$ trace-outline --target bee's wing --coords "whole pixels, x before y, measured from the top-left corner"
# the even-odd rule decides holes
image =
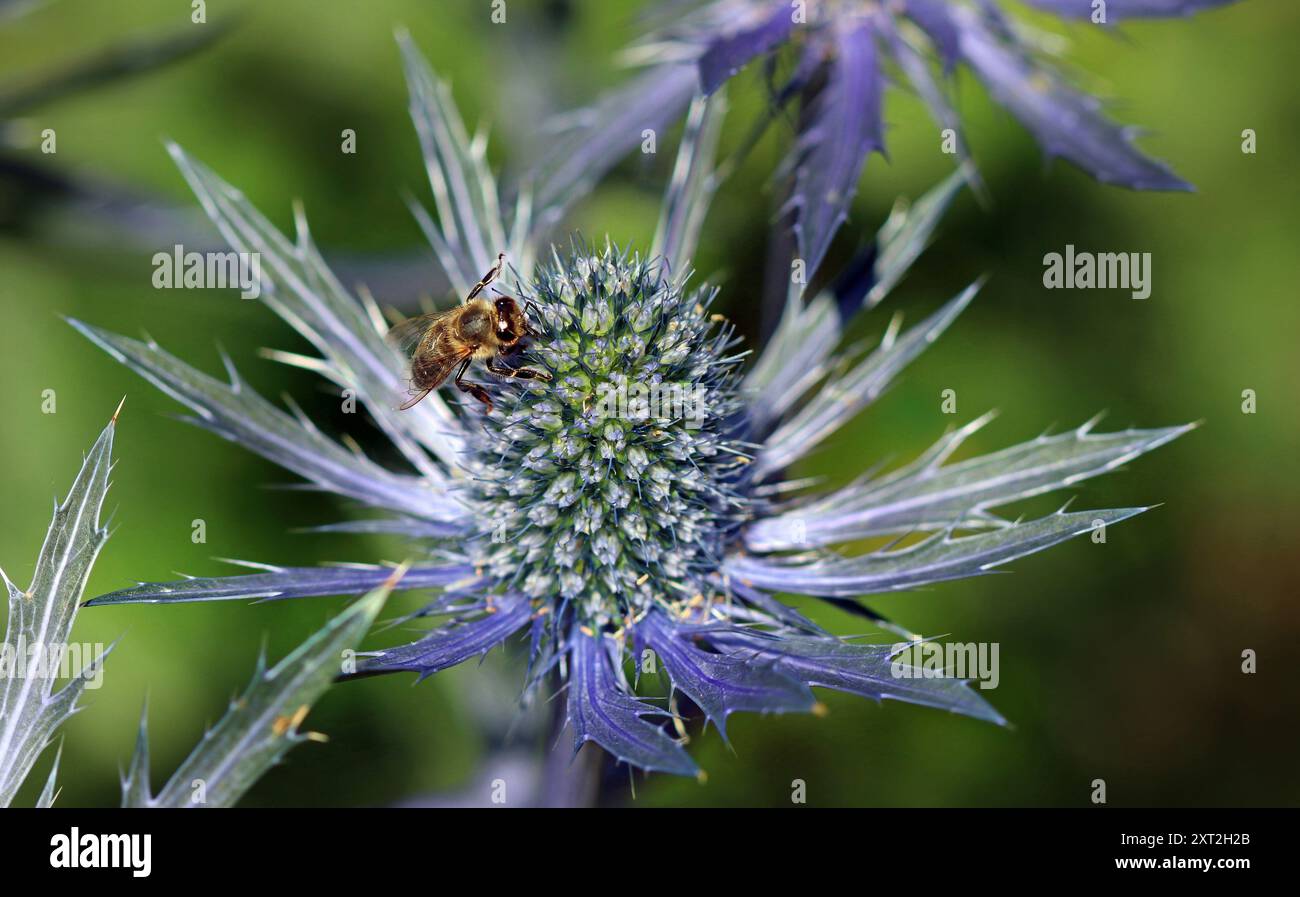
[[[413,361],[414,373],[418,373],[418,384],[435,388],[442,384],[452,373],[455,369],[473,355],[473,348],[453,348],[443,345],[436,351],[418,355]]]
[[[392,327],[385,336],[386,342],[404,355],[409,358],[423,339],[435,321],[443,316],[446,312],[429,313],[410,318]]]
[[[444,351],[435,351],[418,355],[412,360],[413,372],[413,388],[407,392],[409,399],[399,406],[399,410],[407,410],[420,402],[432,391],[442,384],[460,364],[473,356],[473,350],[469,348],[452,350],[444,346]]]

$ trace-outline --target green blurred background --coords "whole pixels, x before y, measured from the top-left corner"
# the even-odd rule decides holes
[[[694,741],[709,782],[637,778],[640,805],[788,805],[792,778],[806,780],[810,805],[1086,805],[1094,778],[1106,779],[1110,805],[1293,805],[1299,799],[1295,646],[1300,639],[1295,535],[1300,525],[1296,262],[1299,5],[1253,0],[1186,21],[1132,24],[1117,36],[1032,15],[1067,36],[1084,85],[1115,99],[1117,117],[1152,129],[1141,144],[1199,187],[1194,195],[1137,194],[1097,184],[1064,163],[1046,166],[1030,137],[963,74],[960,103],[992,202],[987,209],[963,194],[915,271],[865,326],[876,334],[897,309],[914,319],[986,271],[992,280],[971,308],[883,399],[801,469],[840,483],[880,459],[906,460],[955,422],[940,412],[939,391],[957,390],[959,423],[996,407],[1001,416],[963,449],[986,452],[1108,412],[1104,428],[1203,421],[1204,426],[1119,473],[1081,486],[1076,508],[1162,503],[1158,509],[1113,529],[1104,545],[1081,539],[1012,565],[1015,572],[882,599],[878,607],[915,630],[1001,644],[1001,685],[987,695],[1014,724],[1005,730],[919,708],[826,693],[829,716],[735,717],[730,752],[712,730]],[[623,76],[613,55],[638,35],[640,2],[509,1],[506,25],[491,25],[488,0],[208,4],[208,25],[190,25],[189,2],[58,0],[0,24],[0,85],[15,86],[128,38],[237,22],[213,47],[169,67],[28,110],[10,142],[57,130],[57,155],[9,150],[11,157],[159,198],[194,216],[196,206],[160,144],[168,136],[216,169],[282,227],[300,196],[327,257],[415,260],[417,270],[435,270],[402,195],[428,196],[392,32],[403,23],[453,89],[466,121],[491,124],[493,164],[515,171],[544,145],[547,114],[582,104]],[[124,394],[111,506],[115,530],[89,583],[91,596],[143,579],[235,572],[219,556],[288,564],[399,559],[400,547],[371,537],[294,534],[293,529],[346,518],[351,509],[325,496],[264,488],[292,480],[270,464],[172,417],[178,406],[85,341],[60,319],[70,315],[131,336],[146,331],[170,351],[215,374],[220,344],[264,395],[290,391],[327,429],[375,442],[314,379],[257,358],[258,347],[304,348],[266,308],[224,292],[152,290],[150,256],[177,241],[167,234],[150,247],[125,239],[106,216],[65,212],[10,185],[0,196],[0,564],[19,585],[28,582],[55,495],[65,493],[82,455]],[[113,805],[142,701],[149,696],[155,782],[169,774],[248,676],[262,644],[277,659],[346,602],[336,597],[256,606],[235,604],[87,609],[77,620],[77,641],[121,641],[86,709],[66,728],[61,804]],[[380,805],[470,786],[510,714],[519,671],[498,651],[481,668],[471,663],[415,686],[409,677],[366,680],[333,689],[310,716],[331,743],[300,747],[245,800],[250,805]],[[779,123],[720,193],[705,229],[696,268],[723,283],[723,309],[755,337],[773,169],[790,138]],[[951,169],[917,100],[895,89],[887,99],[890,162],[873,157],[830,264],[843,260],[879,225],[897,195],[917,196]],[[573,229],[647,246],[677,134],[653,158],[628,160],[570,218]],[[1152,252],[1155,290],[1145,302],[1118,291],[1044,291],[1041,257],[1068,244],[1090,250]],[[725,149],[734,148],[765,100],[758,74],[735,80]],[[862,632],[862,621],[814,607],[819,619],[841,633]],[[341,129],[358,131],[357,155],[339,153]],[[1257,130],[1259,153],[1241,153],[1242,129]],[[1241,413],[1242,390],[1257,391],[1258,414]],[[207,521],[207,544],[191,543],[193,519]],[[1244,649],[1258,652],[1258,673],[1241,673]],[[57,391],[57,414],[41,413],[44,389]]]

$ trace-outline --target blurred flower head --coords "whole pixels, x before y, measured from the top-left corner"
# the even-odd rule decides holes
[[[664,127],[683,112],[698,86],[709,95],[751,63],[762,65],[770,91],[770,119],[789,107],[797,110],[796,139],[786,166],[791,186],[783,208],[810,276],[819,268],[835,233],[846,218],[863,168],[872,152],[886,152],[883,98],[889,83],[907,84],[924,103],[941,132],[940,148],[960,160],[968,159],[967,141],[951,93],[959,67],[967,68],[1032,134],[1047,156],[1066,158],[1101,181],[1141,190],[1191,190],[1191,185],[1134,147],[1135,129],[1116,124],[1104,114],[1099,100],[1073,86],[1055,64],[1063,40],[1007,15],[996,0],[667,0],[651,19],[652,31],[626,54],[646,71],[602,100],[568,141],[560,141],[537,168],[542,191],[559,190],[576,179],[605,170],[635,144],[615,138],[591,139],[640,109],[638,121],[649,127]],[[1108,27],[1137,18],[1180,17],[1233,0],[1030,0],[1028,4],[1068,20]]]
[[[697,768],[672,731],[682,694],[724,733],[731,712],[811,711],[814,686],[926,705],[1001,723],[1001,716],[960,678],[906,675],[895,646],[844,641],[779,599],[781,593],[815,596],[894,628],[859,602],[862,597],[966,577],[1134,515],[1142,508],[1065,512],[1014,522],[991,509],[1105,472],[1183,432],[1181,428],[1094,434],[1089,426],[952,464],[950,457],[987,417],[949,433],[911,464],[824,492],[785,473],[879,396],[898,372],[946,329],[978,292],[976,283],[909,330],[894,322],[874,349],[838,349],[848,319],[880,301],[922,250],[963,179],[955,175],[910,207],[900,207],[881,230],[865,273],[809,298],[794,284],[783,317],[766,349],[751,362],[732,326],[712,308],[716,290],[691,284],[690,262],[716,180],[712,161],[724,110],[721,95],[693,101],[653,246],[645,255],[604,242],[540,252],[535,221],[555,219],[574,191],[542,201],[524,192],[504,212],[480,142],[469,139],[443,85],[406,40],[402,41],[414,120],[424,148],[438,215],[415,210],[450,280],[464,294],[503,248],[514,262],[499,286],[530,308],[537,335],[524,359],[550,373],[551,381],[492,380],[493,411],[474,401],[452,407],[436,392],[407,412],[395,410],[405,387],[403,361],[385,341],[386,323],[371,298],[347,291],[325,266],[299,213],[297,240],[283,237],[231,187],[176,147],[172,154],[233,249],[261,254],[266,303],[317,347],[319,357],[274,354],[352,390],[408,464],[392,471],[322,433],[296,408],[287,413],[253,393],[230,366],[228,383],[204,375],[159,348],[75,322],[87,336],[196,412],[196,422],[275,461],[313,484],[381,512],[329,529],[405,535],[415,561],[396,588],[440,592],[411,617],[442,621],[415,642],[369,655],[358,674],[412,671],[426,677],[522,635],[529,657],[526,693],[559,680],[576,743],[594,741],[618,759],[639,767],[687,775]],[[362,592],[386,581],[386,566],[355,565],[320,568],[265,567],[246,575],[145,584],[95,599],[91,604],[281,598]],[[835,546],[910,535],[864,553],[840,554]],[[660,671],[668,693],[653,696]]]

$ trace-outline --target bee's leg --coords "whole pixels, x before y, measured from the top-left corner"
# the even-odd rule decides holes
[[[505,253],[499,253],[496,265],[488,271],[478,283],[470,292],[466,298],[467,301],[476,298],[499,274],[502,268],[505,256]]]
[[[457,386],[463,391],[471,395],[485,406],[485,414],[491,414],[494,409],[493,403],[487,391],[482,387],[473,383],[457,381]]]
[[[498,364],[496,358],[489,358],[486,363],[488,370],[495,375],[505,378],[515,378],[523,380],[535,380],[550,381],[553,377],[547,372],[527,367],[513,368]]]
[[[491,414],[494,407],[490,397],[486,390],[480,386],[466,381],[462,379],[470,365],[472,357],[462,364],[454,380],[455,385],[462,391],[472,396],[486,406],[485,414]]]

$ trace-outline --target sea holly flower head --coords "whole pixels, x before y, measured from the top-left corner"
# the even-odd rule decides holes
[[[439,622],[414,642],[372,653],[358,675],[411,671],[426,677],[513,640],[527,643],[527,694],[558,679],[576,745],[592,740],[618,759],[640,768],[689,775],[697,768],[669,725],[682,695],[724,734],[731,712],[811,711],[814,686],[935,707],[998,723],[1003,719],[966,681],[901,673],[896,647],[838,639],[779,598],[784,592],[814,596],[882,622],[860,599],[973,575],[1141,512],[1142,508],[1061,512],[1021,522],[998,514],[998,507],[1099,475],[1183,433],[1183,427],[1096,434],[1090,424],[989,455],[951,462],[953,454],[987,417],[949,433],[911,464],[820,493],[786,472],[880,395],[902,368],[942,334],[979,291],[977,282],[913,327],[891,326],[873,350],[838,349],[847,320],[880,300],[919,255],[963,180],[957,173],[911,206],[900,207],[881,230],[863,274],[810,297],[795,288],[770,343],[751,361],[732,326],[712,308],[716,291],[692,276],[689,265],[716,180],[713,157],[724,108],[721,94],[693,101],[653,245],[645,255],[604,241],[542,252],[534,223],[555,218],[574,192],[544,198],[521,191],[507,222],[480,145],[470,142],[443,86],[408,42],[403,45],[413,116],[424,146],[438,217],[415,210],[452,282],[467,289],[504,245],[514,263],[493,287],[518,299],[537,335],[518,361],[547,371],[551,380],[495,379],[491,411],[478,401],[448,402],[436,391],[408,411],[396,411],[406,385],[403,361],[385,340],[386,324],[372,300],[346,291],[325,265],[300,216],[295,241],[279,233],[234,189],[178,148],[172,153],[212,219],[236,250],[261,252],[267,305],[315,345],[320,357],[276,354],[353,391],[408,464],[391,470],[323,434],[296,408],[287,413],[254,393],[230,366],[228,383],[200,373],[160,348],[74,322],[89,338],[196,412],[195,422],[261,453],[316,485],[374,509],[381,515],[330,525],[329,529],[404,535],[414,560],[394,589],[437,594],[411,616]],[[92,600],[90,604],[265,599],[362,593],[390,580],[391,570],[378,564],[298,569],[260,564],[249,574],[144,584]],[[835,549],[862,539],[920,534],[919,540],[854,554]],[[657,657],[667,694],[628,668],[648,651]]]
[[[736,389],[741,358],[726,354],[736,337],[707,310],[714,292],[706,287],[686,289],[663,276],[661,264],[609,247],[597,253],[580,249],[537,270],[529,299],[540,320],[534,356],[555,377],[551,385],[509,391],[476,433],[469,492],[478,519],[488,524],[493,541],[481,551],[480,562],[496,582],[513,583],[532,599],[557,595],[571,604],[576,618],[591,629],[619,623],[655,608],[671,610],[708,591],[727,536],[744,519],[747,503],[735,488],[749,457],[728,423],[741,408]]]

